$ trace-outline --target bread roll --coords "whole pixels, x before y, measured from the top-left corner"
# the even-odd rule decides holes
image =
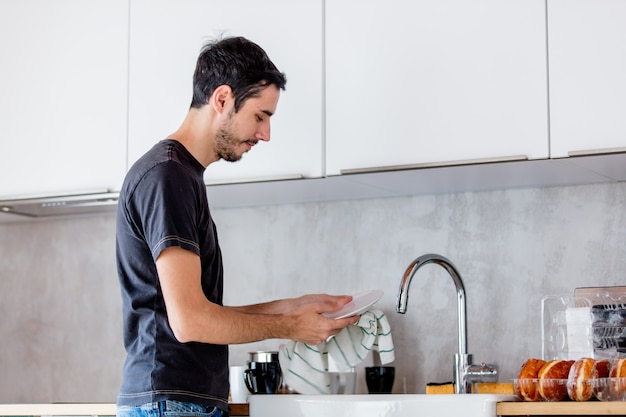
[[[539,379],[539,392],[542,398],[548,401],[559,401],[565,399],[567,396],[567,381],[570,369],[574,362],[573,360],[550,360],[540,370],[538,375]]]
[[[611,367],[609,376],[612,378],[626,378],[626,358],[618,358],[613,360]]]
[[[626,358],[618,358],[613,360],[611,367],[610,374],[610,378],[612,378],[610,381],[612,390],[611,395],[617,398],[622,399],[626,390]]]
[[[610,373],[611,366],[611,362],[607,359],[600,360],[596,360],[594,364],[593,371],[593,376],[594,380],[592,384],[593,386],[593,396],[599,400],[604,401],[609,400],[610,396],[610,388],[608,380]]]
[[[569,371],[567,385],[567,391],[569,398],[575,401],[587,401],[592,397],[593,393],[591,382],[593,376],[595,360],[588,358],[581,358],[574,362]]]
[[[600,360],[596,360],[593,367],[593,378],[608,378],[610,373],[611,367],[611,361],[605,359]]]
[[[540,398],[539,392],[537,388],[537,380],[539,371],[546,363],[545,361],[540,359],[530,358],[521,366],[516,385],[515,390],[518,397],[526,401],[538,401]]]

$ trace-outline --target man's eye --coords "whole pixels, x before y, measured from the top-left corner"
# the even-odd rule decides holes
[[[258,115],[256,116],[257,122],[262,122],[263,120],[262,116]]]

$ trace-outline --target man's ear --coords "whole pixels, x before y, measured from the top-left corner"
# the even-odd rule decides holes
[[[210,104],[214,109],[217,114],[222,113],[228,107],[228,103],[232,98],[232,90],[230,86],[226,85],[221,85],[215,89],[210,99],[209,98]]]

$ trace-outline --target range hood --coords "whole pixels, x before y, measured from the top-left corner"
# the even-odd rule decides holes
[[[0,212],[35,218],[74,215],[96,213],[114,212],[116,209],[119,193],[106,190],[103,191],[53,196],[39,196],[7,199],[5,200],[0,200]]]

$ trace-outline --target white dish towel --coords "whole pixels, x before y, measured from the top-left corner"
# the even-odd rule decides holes
[[[328,340],[317,345],[310,345],[300,342],[293,341],[280,347],[279,356],[284,382],[291,388],[301,394],[330,394],[330,383],[328,372],[329,355],[335,363],[339,371],[346,371],[363,361],[371,350],[378,350],[382,364],[388,364],[395,359],[393,342],[389,323],[383,312],[373,308],[362,314],[356,324],[347,327]]]

